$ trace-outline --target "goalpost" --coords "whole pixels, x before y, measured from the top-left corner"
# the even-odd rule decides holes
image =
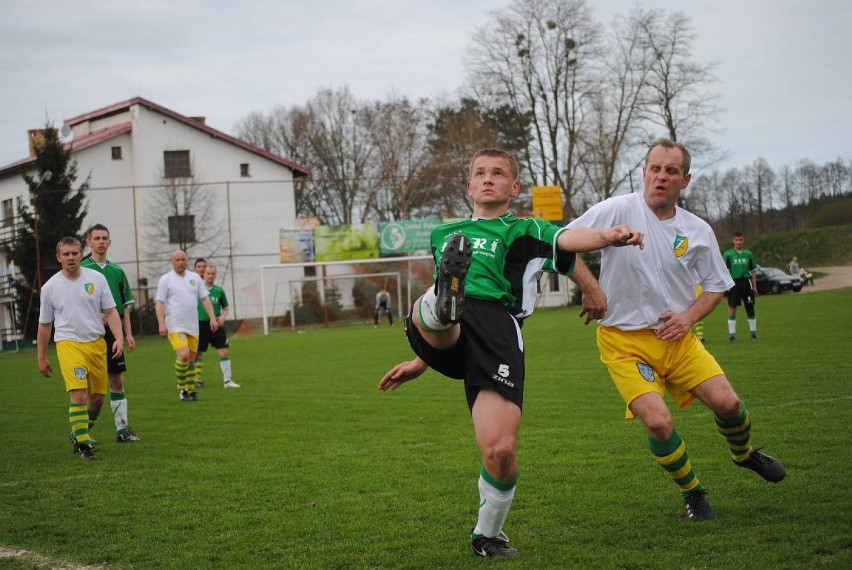
[[[373,321],[376,291],[386,289],[395,295],[396,317],[402,319],[409,309],[413,301],[432,281],[434,263],[432,255],[325,262],[310,262],[262,265],[260,269],[262,315],[264,336],[275,326],[294,329],[305,324],[322,324]]]

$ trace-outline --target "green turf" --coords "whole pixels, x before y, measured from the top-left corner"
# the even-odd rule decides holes
[[[102,417],[93,434],[100,439],[99,462],[86,464],[69,453],[66,397],[59,376],[47,380],[38,374],[34,349],[0,355],[0,547],[24,548],[58,563],[128,568],[479,568],[486,562],[471,555],[467,539],[479,506],[476,483],[480,464],[461,385],[430,373],[390,394],[375,390],[385,369],[411,355],[400,329],[367,325],[232,340],[232,359],[239,390],[224,390],[213,353],[208,354],[205,386],[197,403],[179,403],[172,374],[173,354],[164,339],[146,338],[128,359],[127,387],[131,424],[144,442],[122,446],[112,441],[112,417]],[[674,417],[719,518],[707,524],[683,521],[680,495],[649,456],[640,424],[623,421],[623,405],[597,357],[593,327],[583,327],[575,309],[540,311],[525,325],[528,377],[520,449],[522,475],[506,529],[522,556],[512,565],[523,568],[852,568],[852,492],[846,478],[852,471],[849,443],[852,426],[852,288],[843,291],[758,298],[759,342],[728,343],[723,306],[706,319],[707,342],[752,412],[754,442],[785,462],[790,475],[776,486],[732,465],[709,412],[698,404]],[[747,338],[745,316],[740,314],[740,338]],[[18,558],[9,567],[30,568],[30,563]]]

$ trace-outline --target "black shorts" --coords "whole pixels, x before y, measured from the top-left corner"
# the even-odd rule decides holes
[[[750,305],[754,303],[754,293],[751,286],[751,279],[749,278],[734,279],[734,286],[726,293],[729,307],[734,308],[739,306],[741,302],[747,305]]]
[[[207,351],[208,346],[212,345],[216,349],[228,348],[228,340],[223,326],[218,328],[215,333],[211,333],[210,325],[210,321],[199,321],[199,340],[198,353],[203,353]]]
[[[124,354],[117,359],[112,359],[112,346],[115,341],[115,338],[108,327],[105,330],[104,338],[107,350],[107,370],[108,374],[120,374],[126,371],[126,364]]]
[[[490,388],[522,408],[525,373],[525,362],[521,324],[502,305],[467,297],[465,301],[465,308],[461,323],[461,334],[458,342],[451,348],[440,350],[429,345],[411,322],[410,314],[406,319],[406,333],[410,344],[415,353],[433,369],[450,378],[464,380],[468,405],[471,410],[480,388]]]

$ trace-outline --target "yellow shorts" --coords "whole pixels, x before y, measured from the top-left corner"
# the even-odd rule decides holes
[[[198,353],[199,340],[199,336],[194,336],[184,332],[175,332],[168,335],[168,339],[173,349],[177,350],[182,347],[188,347],[191,353]]]
[[[86,389],[88,393],[105,395],[107,387],[107,365],[106,344],[102,338],[95,341],[83,343],[71,340],[62,340],[56,343],[57,355],[66,390]]]
[[[598,326],[597,331],[597,341],[602,362],[607,366],[610,375],[623,399],[628,406],[625,416],[629,420],[635,416],[628,407],[635,398],[647,393],[655,392],[663,396],[666,390],[681,409],[686,407],[695,399],[690,391],[703,382],[715,376],[724,374],[720,366],[694,334],[689,334],[677,341],[666,341],[658,339],[654,330],[622,331],[614,327]]]

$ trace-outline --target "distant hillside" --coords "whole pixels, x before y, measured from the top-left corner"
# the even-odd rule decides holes
[[[788,260],[793,256],[797,256],[801,267],[852,265],[852,224],[845,224],[812,229],[791,231],[760,235],[746,235],[746,248],[752,250],[760,265],[784,268]],[[723,251],[731,247],[730,237],[719,237],[720,246]]]

